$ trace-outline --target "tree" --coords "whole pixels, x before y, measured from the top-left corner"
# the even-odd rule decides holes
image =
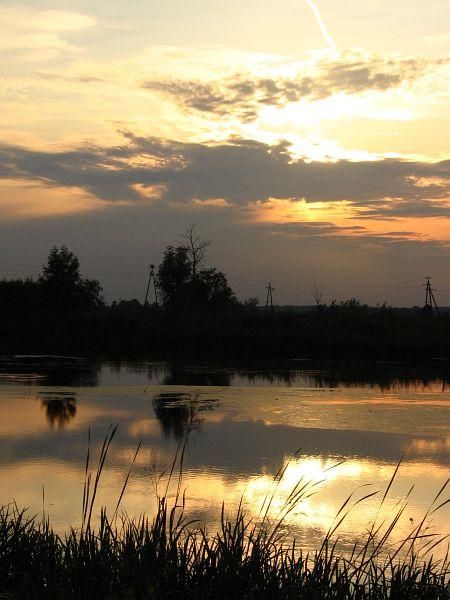
[[[194,282],[198,291],[198,303],[201,305],[208,305],[215,308],[222,308],[232,303],[237,302],[233,291],[229,285],[225,275],[213,267],[208,269],[204,269],[199,272],[198,276]]]
[[[205,250],[211,243],[201,239],[195,232],[195,228],[191,226],[184,237],[188,240],[187,244],[176,247],[168,246],[164,253],[163,260],[158,269],[157,280],[163,304],[177,310],[183,308],[188,309],[221,308],[237,301],[231,288],[228,284],[226,276],[215,268],[199,269],[206,257]]]
[[[77,257],[64,245],[60,248],[53,246],[48,254],[47,264],[43,266],[43,271],[38,280],[43,289],[47,302],[54,308],[66,309],[73,308],[90,308],[103,304],[102,291],[100,284],[97,280],[82,278],[79,270],[80,264]]]
[[[158,266],[157,278],[158,286],[163,304],[175,308],[179,306],[186,301],[187,293],[187,287],[192,278],[192,269],[188,257],[186,248],[182,246],[176,247],[168,246],[164,253],[162,263]]]
[[[81,278],[79,270],[79,259],[64,245],[59,249],[55,246],[52,247],[48,255],[47,264],[43,266],[43,273],[39,279],[45,285],[56,287],[66,287],[70,289],[76,287],[79,283]]]
[[[321,286],[317,283],[315,282],[311,288],[311,292],[314,298],[317,307],[319,308],[322,304],[323,294],[323,290]]]
[[[180,246],[186,250],[186,256],[191,267],[192,278],[196,278],[198,268],[204,261],[207,247],[212,243],[207,240],[202,240],[196,231],[194,223],[188,229],[186,233],[183,237],[186,239],[186,243],[182,246]]]

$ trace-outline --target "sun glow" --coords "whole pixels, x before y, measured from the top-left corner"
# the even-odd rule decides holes
[[[266,223],[285,223],[302,221],[303,222],[326,222],[331,221],[336,224],[348,224],[346,220],[353,216],[352,206],[351,202],[343,201],[339,203],[329,202],[308,202],[305,198],[293,199],[277,199],[273,198],[265,202],[257,202],[251,205],[248,210],[245,218],[253,222]]]

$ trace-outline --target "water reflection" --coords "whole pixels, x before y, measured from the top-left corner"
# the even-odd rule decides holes
[[[52,429],[56,426],[60,429],[63,429],[71,420],[75,418],[77,410],[76,400],[76,396],[72,394],[65,395],[61,395],[57,392],[53,394],[48,392],[44,394],[39,394],[42,406],[45,410],[45,414],[48,422]]]
[[[207,386],[212,386],[227,387],[231,385],[232,381],[232,372],[224,369],[216,369],[209,367],[190,367],[176,363],[167,364],[167,371],[163,381],[163,385],[184,385]]]
[[[188,422],[192,417],[192,407],[185,402],[171,402],[174,400],[180,400],[186,396],[183,394],[163,394],[165,393],[154,396],[153,403],[155,414],[159,421],[164,437],[169,438],[172,436],[178,441],[182,439],[185,434]],[[170,401],[171,404],[167,406]]]
[[[81,358],[57,356],[33,355],[15,355],[13,356],[0,356],[0,384],[29,385],[65,386],[78,387],[93,387],[98,385],[99,381],[98,377],[101,370],[101,365]]]
[[[153,399],[153,406],[155,414],[161,426],[162,432],[165,438],[173,437],[176,441],[180,441],[185,435],[188,428],[191,430],[199,428],[203,422],[202,413],[209,410],[212,410],[217,403],[215,399],[199,400],[198,395],[190,396],[189,394],[169,392],[155,395]]]
[[[449,364],[443,363],[434,364],[374,363],[362,363],[356,362],[338,363],[334,362],[316,363],[309,361],[282,361],[278,362],[260,362],[243,365],[216,366],[206,365],[166,365],[168,373],[162,382],[167,385],[177,385],[254,386],[326,388],[347,387],[345,388],[362,387],[376,388],[382,391],[433,389],[444,392],[450,380]]]
[[[94,464],[109,424],[121,422],[102,476],[99,504],[115,505],[138,442],[142,444],[122,506],[132,514],[151,513],[155,505],[152,473],[166,470],[190,422],[194,424],[186,451],[183,484],[190,516],[210,522],[210,531],[217,525],[223,500],[231,514],[244,494],[247,513],[256,519],[280,465],[285,467],[283,480],[278,483],[270,517],[275,519],[295,483],[302,477],[310,482],[317,494],[302,500],[291,514],[288,531],[309,549],[316,545],[346,497],[361,485],[383,494],[401,455],[406,456],[385,505],[391,510],[415,483],[415,491],[397,533],[405,536],[410,518],[418,523],[433,497],[448,476],[450,451],[450,398],[431,377],[428,384],[400,384],[399,370],[395,368],[388,392],[382,391],[383,381],[376,385],[369,382],[373,374],[363,372],[359,387],[350,383],[359,373],[334,374],[330,365],[328,372],[303,369],[280,371],[273,371],[260,376],[258,370],[192,369],[191,386],[185,385],[184,367],[153,364],[101,366],[92,381],[109,384],[86,387],[18,384],[0,386],[0,503],[14,500],[38,513],[42,508],[42,484],[50,504],[46,509],[56,527],[63,529],[79,520],[88,428],[91,432],[91,450]],[[348,541],[363,531],[378,510],[380,495],[360,505],[343,526],[343,538]],[[434,527],[443,534],[448,533],[449,505],[434,516]],[[148,377],[158,378],[159,385],[149,386]],[[245,377],[246,387],[234,385]],[[143,385],[123,385],[139,380]],[[121,380],[115,386],[113,377]],[[317,487],[319,479],[327,480]]]
[[[171,363],[148,361],[136,361],[94,362],[84,359],[65,357],[31,356],[0,356],[0,383],[82,387],[104,386],[157,385],[209,386],[224,387],[236,386],[263,387],[303,387],[315,389],[364,387],[378,389],[384,392],[392,391],[427,390],[446,392],[450,379],[450,365],[445,362],[431,362],[427,364],[389,363],[328,362],[316,363],[309,361],[261,361],[244,364],[207,364]]]
[[[329,363],[309,374],[317,387],[367,387],[377,388],[385,392],[399,390],[406,390],[433,389],[437,391],[445,392],[450,379],[448,363],[442,362],[422,364],[406,363],[368,363],[350,362],[343,365],[339,363]]]

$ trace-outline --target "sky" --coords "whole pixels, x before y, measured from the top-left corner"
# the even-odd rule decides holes
[[[450,306],[450,3],[446,0],[294,0],[107,0],[2,0],[0,12],[0,278],[38,276],[51,246],[65,244],[79,257],[83,275],[101,280],[107,300],[144,298],[148,263],[159,264],[166,246],[184,243],[182,235],[193,224],[201,237],[211,241],[207,262],[225,272],[239,299],[257,297],[264,302],[268,281],[275,287],[274,302],[281,304],[313,304],[312,289],[321,289],[324,302],[357,298],[368,304],[421,305],[425,300],[424,277],[431,276],[438,303]]]

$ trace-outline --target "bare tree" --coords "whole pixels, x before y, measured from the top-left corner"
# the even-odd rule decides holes
[[[322,287],[318,284],[316,283],[315,282],[311,288],[311,292],[314,298],[317,307],[321,306],[323,297],[323,291]]]
[[[206,250],[209,246],[211,242],[207,240],[201,239],[196,230],[196,225],[192,224],[183,236],[186,240],[186,243],[181,246],[186,250],[188,259],[192,272],[192,277],[195,278],[197,274],[198,267],[203,263],[206,254]]]

